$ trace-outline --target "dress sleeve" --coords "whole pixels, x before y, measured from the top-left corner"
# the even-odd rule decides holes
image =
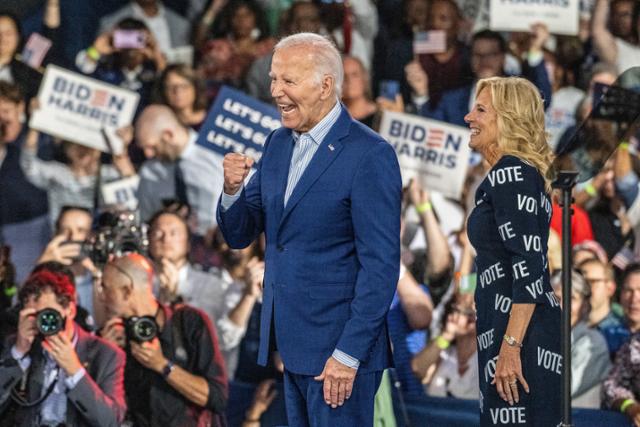
[[[546,303],[544,282],[548,267],[546,252],[547,250],[548,227],[551,211],[551,204],[545,192],[540,175],[536,169],[513,157],[501,159],[490,172],[487,179],[488,188],[500,237],[510,257],[513,281],[512,303],[529,304]]]

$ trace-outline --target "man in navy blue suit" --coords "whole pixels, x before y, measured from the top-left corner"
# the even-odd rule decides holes
[[[256,171],[244,186],[253,161],[239,154],[228,154],[224,160],[224,191],[218,209],[218,223],[229,245],[234,248],[247,247],[263,230],[267,238],[259,363],[265,364],[270,351],[277,347],[285,366],[285,398],[290,426],[365,426],[373,424],[373,401],[383,370],[391,365],[391,354],[385,318],[397,284],[399,271],[401,180],[397,159],[393,148],[377,134],[351,118],[339,101],[343,78],[341,57],[334,45],[322,36],[309,33],[300,33],[281,40],[275,48],[270,74],[272,95],[280,111],[283,127],[273,132],[266,141],[262,158]]]

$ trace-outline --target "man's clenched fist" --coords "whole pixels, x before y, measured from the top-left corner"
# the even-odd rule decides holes
[[[245,178],[246,178],[254,162],[253,159],[238,153],[230,153],[225,155],[223,163],[224,175],[224,192],[229,195],[233,195],[241,188]]]

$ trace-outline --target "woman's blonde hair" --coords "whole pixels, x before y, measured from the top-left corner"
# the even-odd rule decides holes
[[[551,192],[551,184],[555,175],[552,164],[554,157],[552,150],[547,141],[547,134],[545,130],[545,119],[543,102],[538,90],[532,83],[525,79],[517,77],[494,77],[479,80],[477,84],[476,97],[485,87],[490,90],[493,107],[497,114],[498,145],[500,152],[504,155],[513,155],[534,166],[540,173],[544,179],[547,192]]]

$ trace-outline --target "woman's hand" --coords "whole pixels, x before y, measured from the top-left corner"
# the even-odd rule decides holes
[[[519,347],[511,346],[503,342],[498,357],[495,374],[492,384],[496,385],[498,393],[502,399],[508,402],[512,405],[519,402],[518,382],[520,382],[524,390],[529,394],[529,388],[528,384],[524,378],[522,372],[521,356]]]

